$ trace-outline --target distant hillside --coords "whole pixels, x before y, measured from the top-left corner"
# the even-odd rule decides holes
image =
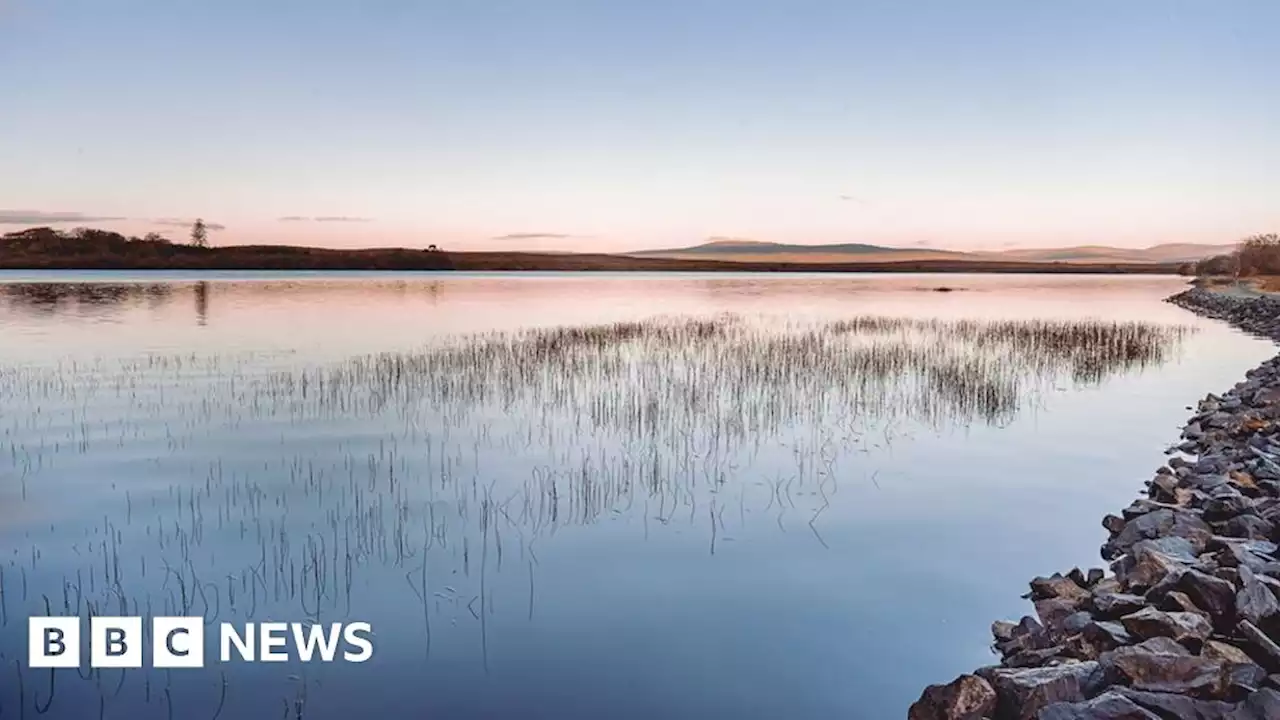
[[[634,257],[695,259],[710,259],[739,262],[793,262],[797,263],[896,262],[931,260],[1025,262],[1109,263],[1187,263],[1230,252],[1235,246],[1184,243],[1158,245],[1146,248],[1120,248],[1103,246],[1021,249],[1001,251],[966,252],[927,248],[903,248],[857,243],[803,245],[728,238],[713,238],[709,242],[691,247],[633,252],[628,254]]]
[[[901,253],[868,251],[860,255],[847,253],[839,257],[858,257],[859,261],[830,262],[819,260],[830,248],[812,254],[785,252],[761,254],[769,261],[741,262],[730,252],[718,259],[639,257],[625,255],[500,252],[454,252],[399,248],[377,248],[350,250],[272,245],[201,248],[154,238],[136,238],[99,230],[83,230],[67,233],[48,228],[34,228],[0,237],[0,270],[312,270],[461,271],[559,271],[770,272],[1071,273],[1176,273],[1178,265],[1142,263],[1066,263],[987,260],[955,257],[914,259]],[[791,262],[788,258],[805,256],[806,262]],[[890,262],[877,258],[894,257]]]
[[[882,262],[962,259],[968,257],[966,253],[921,248],[909,249],[858,243],[814,245],[789,244],[731,238],[713,238],[706,243],[692,247],[634,252],[628,254],[634,257],[706,259],[740,262],[800,262],[819,263],[842,262]]]
[[[1163,244],[1141,249],[1100,246],[1080,246],[1060,248],[1013,250],[994,253],[979,253],[981,257],[1030,261],[1105,262],[1135,262],[1178,263],[1195,262],[1206,258],[1228,253],[1235,249],[1234,245],[1222,245],[1179,243],[1175,244]]]

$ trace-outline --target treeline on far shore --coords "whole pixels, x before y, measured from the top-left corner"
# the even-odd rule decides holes
[[[1231,253],[1208,258],[1182,268],[1182,274],[1210,277],[1219,277],[1230,276],[1239,277],[1280,276],[1280,235],[1272,233],[1251,236],[1242,241],[1238,248]]]
[[[1107,274],[1112,273],[1170,274],[1180,271],[1177,264],[1123,263],[1089,263],[965,260],[926,260],[894,262],[789,263],[638,257],[628,255],[508,252],[447,252],[432,246],[425,249],[393,248],[339,249],[278,245],[244,245],[209,247],[200,242],[178,243],[154,234],[143,237],[126,236],[116,232],[85,228],[66,231],[40,226],[0,236],[0,269],[19,270],[274,270],[503,271],[662,271],[837,272],[1006,273]]]
[[[255,245],[214,247],[175,242],[153,233],[145,237],[126,236],[116,232],[86,228],[66,232],[47,227],[38,227],[0,236],[0,269],[154,269],[171,270],[194,269],[306,269],[435,270],[452,269],[447,255],[437,251],[398,249],[341,250],[291,246]]]

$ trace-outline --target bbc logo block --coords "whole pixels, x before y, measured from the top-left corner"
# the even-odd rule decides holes
[[[152,645],[152,665],[158,668],[197,668],[204,666],[204,625],[201,618],[183,617],[156,617],[153,622]]]
[[[80,619],[76,617],[30,617],[29,622],[29,666],[33,668],[79,668],[81,658],[80,641]]]
[[[206,626],[202,617],[156,617],[151,620],[149,642],[144,633],[143,619],[139,617],[91,617],[87,639],[82,637],[82,620],[78,617],[30,617],[29,622],[29,666],[33,668],[79,668],[83,657],[82,639],[86,640],[91,668],[142,668],[147,650],[151,666],[158,668],[202,668],[206,662]],[[295,658],[301,662],[341,662],[361,663],[371,659],[373,652],[371,625],[365,622],[317,624],[267,622],[242,624],[222,623],[218,625],[217,659],[221,662],[285,662]]]
[[[138,668],[142,666],[142,619],[137,617],[92,617],[91,622],[90,647],[91,667],[110,668]]]

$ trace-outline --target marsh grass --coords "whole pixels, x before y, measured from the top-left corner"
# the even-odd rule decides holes
[[[1164,362],[1188,329],[1135,323],[1016,321],[986,322],[864,317],[818,325],[750,323],[735,317],[692,320],[670,319],[472,336],[420,352],[370,355],[335,366],[278,374],[247,391],[245,401],[260,395],[286,399],[294,413],[407,411],[425,404],[461,411],[491,405],[533,413],[546,422],[553,413],[586,414],[594,427],[650,437],[665,431],[683,436],[694,430],[743,439],[795,424],[815,423],[852,414],[903,417],[930,423],[1008,422],[1028,397],[1048,384],[1065,380],[1094,385],[1110,376]]]

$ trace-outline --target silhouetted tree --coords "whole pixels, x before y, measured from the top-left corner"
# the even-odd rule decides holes
[[[205,224],[202,219],[197,218],[191,229],[191,245],[203,248],[208,247],[208,232]]]
[[[1236,274],[1241,275],[1280,275],[1280,236],[1275,233],[1255,235],[1245,239],[1240,248],[1235,254],[1237,263]]]
[[[145,235],[143,239],[145,242],[156,243],[164,243],[166,244],[170,242],[168,239],[156,232],[150,232]]]

